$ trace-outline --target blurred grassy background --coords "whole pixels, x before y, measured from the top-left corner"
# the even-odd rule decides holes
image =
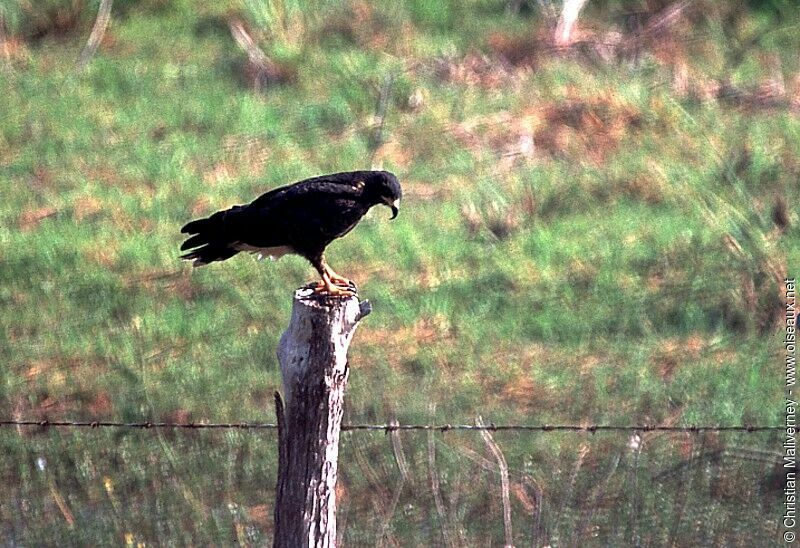
[[[74,68],[100,3],[92,0],[9,1],[1,6],[0,91],[0,357],[3,361],[0,406],[2,418],[229,421],[272,421],[272,392],[280,385],[274,350],[288,319],[292,290],[314,276],[300,257],[260,264],[245,257],[195,270],[177,260],[182,223],[310,175],[380,166],[399,175],[406,197],[397,221],[376,209],[349,237],[329,247],[333,268],[354,279],[376,310],[362,325],[353,344],[346,421],[471,422],[478,413],[496,423],[782,424],[783,378],[779,339],[782,280],[800,256],[797,210],[800,167],[800,53],[796,2],[739,4],[694,1],[672,20],[664,17],[676,4],[654,1],[588,2],[572,48],[553,47],[549,2],[484,0],[392,3],[251,0],[210,4],[163,0],[117,1],[98,53],[83,72]],[[3,429],[2,474],[14,493],[0,508],[1,525],[15,542],[127,542],[124,510],[115,508],[103,478],[145,492],[147,520],[167,508],[186,519],[174,527],[139,531],[141,539],[225,544],[232,513],[199,527],[213,504],[256,505],[272,501],[248,481],[225,489],[177,464],[190,449],[197,464],[236,474],[247,454],[250,476],[273,487],[273,439],[236,433],[171,439],[151,434],[39,433]],[[562,520],[572,496],[554,467],[570,467],[586,441],[579,436],[533,436],[503,440],[510,465],[534,478],[553,507],[544,518],[550,541],[574,526]],[[366,456],[346,476],[349,542],[375,543],[379,535],[365,520],[381,496],[363,466]],[[109,520],[71,529],[45,480],[36,480],[38,455],[46,454],[70,485],[63,504],[84,507],[72,520],[86,523],[104,506]],[[231,23],[245,28],[269,61],[268,70],[250,61],[231,36]],[[676,515],[666,534],[652,522],[651,542],[696,539],[699,532]],[[471,545],[502,542],[502,522],[497,513],[486,530],[463,538]],[[13,516],[33,503],[51,526],[36,529]],[[442,541],[434,535],[402,537],[414,527],[398,525],[400,546]],[[766,449],[781,446],[777,435],[738,440]],[[613,461],[617,445],[592,444],[591,455]],[[407,442],[425,467],[425,439],[409,436]],[[413,523],[435,523],[435,511],[403,514]],[[466,524],[476,502],[464,494],[460,518]],[[195,494],[160,499],[174,484]],[[271,509],[255,527],[268,540]],[[613,526],[601,540],[633,533]],[[457,458],[440,464],[457,477]],[[118,469],[113,473],[98,464],[109,457]],[[718,515],[736,511],[725,498]],[[764,508],[778,508],[777,489]],[[733,441],[708,441],[719,451]]]

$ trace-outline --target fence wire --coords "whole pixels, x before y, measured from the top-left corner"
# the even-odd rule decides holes
[[[341,426],[341,431],[382,431],[386,432],[419,430],[426,431],[519,431],[552,432],[574,431],[591,433],[605,431],[658,432],[682,432],[686,433],[717,432],[757,432],[786,430],[784,426],[765,425],[651,425],[561,424],[523,425],[519,424],[499,425],[489,424],[346,424]],[[0,427],[16,426],[20,427],[115,428],[146,429],[227,429],[254,430],[272,430],[278,427],[276,423],[256,423],[246,422],[224,423],[193,423],[147,422],[83,421],[17,420],[0,420]]]

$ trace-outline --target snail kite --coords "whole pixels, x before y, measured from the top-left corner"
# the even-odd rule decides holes
[[[353,228],[373,205],[386,204],[392,209],[394,219],[397,215],[402,192],[397,178],[391,173],[384,171],[354,171],[321,176],[308,179],[267,192],[249,204],[239,205],[185,225],[180,232],[192,235],[181,245],[181,250],[191,250],[180,258],[193,261],[193,267],[224,260],[244,251],[276,259],[288,253],[298,254],[306,258],[320,274],[322,281],[316,285],[316,292],[332,295],[352,295],[352,282],[334,272],[324,259],[324,250],[332,241],[345,235]]]

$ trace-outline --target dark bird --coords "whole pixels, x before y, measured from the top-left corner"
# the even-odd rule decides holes
[[[353,171],[315,177],[269,191],[250,203],[214,213],[210,217],[193,221],[183,227],[180,232],[192,235],[181,245],[181,250],[191,250],[180,258],[193,261],[194,267],[228,259],[240,252],[245,251],[276,259],[286,254],[293,253],[306,258],[320,274],[322,281],[317,284],[316,291],[332,295],[352,295],[351,282],[333,271],[324,258],[325,248],[334,240],[349,233],[372,206],[384,203],[392,209],[392,220],[397,216],[402,192],[396,176],[386,171]]]

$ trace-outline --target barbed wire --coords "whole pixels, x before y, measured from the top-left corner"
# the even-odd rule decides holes
[[[773,425],[672,425],[646,424],[634,425],[580,424],[550,424],[532,425],[514,424],[498,425],[490,423],[485,425],[465,424],[346,424],[341,427],[342,431],[382,431],[386,432],[401,431],[494,431],[553,432],[566,431],[591,433],[607,431],[652,432],[683,432],[690,433],[713,432],[747,432],[782,431],[786,427]],[[85,428],[174,429],[210,429],[275,430],[278,426],[274,423],[254,423],[246,422],[222,423],[125,422],[105,421],[61,421],[39,420],[0,420],[0,427],[14,426],[47,428],[52,427]]]

